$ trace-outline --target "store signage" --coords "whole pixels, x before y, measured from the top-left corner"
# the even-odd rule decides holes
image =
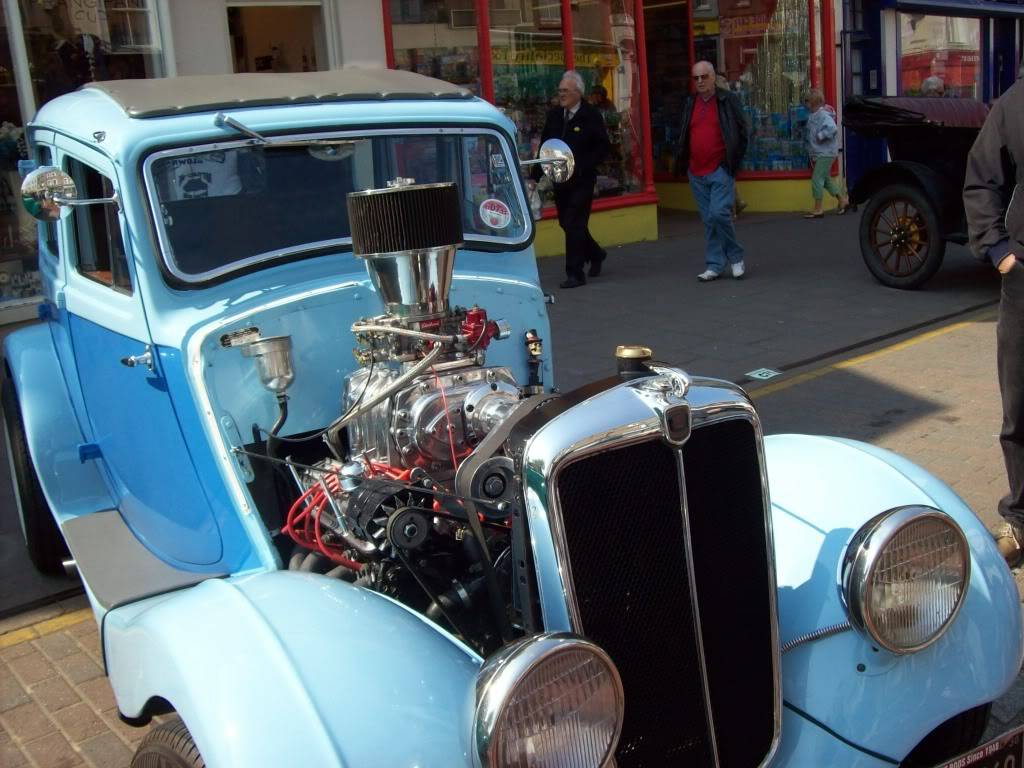
[[[766,13],[740,16],[724,17],[720,19],[721,34],[723,38],[740,38],[761,37],[767,33],[774,34],[780,34],[782,30],[780,20],[771,18]]]
[[[699,20],[695,19],[692,24],[693,34],[696,36],[713,36],[720,34],[720,27],[719,20],[715,19],[703,20]]]
[[[500,65],[518,65],[565,66],[565,53],[561,47],[553,48],[514,48],[507,46],[491,47],[492,57],[492,63]],[[613,51],[595,51],[591,52],[583,51],[576,51],[574,58],[576,68],[614,67],[618,65],[618,59]]]

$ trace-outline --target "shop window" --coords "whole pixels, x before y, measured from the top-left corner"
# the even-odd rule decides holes
[[[611,143],[610,155],[598,169],[597,196],[609,196],[640,191],[643,187],[643,160],[641,102],[635,28],[636,20],[632,0],[594,0],[593,2],[573,4],[572,20],[575,69],[583,76],[591,102],[601,110]]]
[[[103,2],[39,2],[35,0],[19,0],[31,75],[36,101],[39,106],[55,97],[72,91],[87,82],[117,79],[158,77],[164,75],[157,23],[153,0],[107,0]]]
[[[678,143],[685,100],[689,93],[690,73],[693,64],[690,60],[690,31],[686,2],[682,0],[671,2],[644,4],[644,16],[651,122],[652,152],[655,172],[667,173],[672,171],[674,154]],[[704,29],[695,23],[695,28]]]
[[[265,5],[248,5],[227,8],[234,72],[270,72],[283,73],[327,70],[328,64],[322,9],[316,5],[291,5],[285,4]]]
[[[413,71],[465,87],[477,95],[481,94],[475,0],[389,0],[390,4],[395,68]]]
[[[809,166],[804,136],[808,112],[802,100],[810,86],[810,32],[807,0],[718,0],[718,34],[706,36],[707,41],[715,41],[705,58],[715,64],[720,86],[728,88],[739,96],[750,127],[750,141],[743,165],[743,171],[787,171],[804,170]]]
[[[70,218],[74,237],[77,271],[85,277],[124,293],[131,293],[132,289],[121,231],[117,205],[97,203],[92,205],[75,207]],[[68,159],[68,172],[74,180],[83,199],[107,198],[113,195],[114,189],[111,180],[80,161]]]
[[[506,0],[489,0],[491,50],[494,84],[495,103],[516,123],[519,155],[523,158],[536,158],[547,110],[558,105],[557,90],[559,82],[566,69],[560,15],[551,16],[550,10],[561,11],[557,4],[540,7],[530,1],[514,5]]]
[[[899,87],[901,95],[924,95],[980,98],[980,82],[981,20],[919,14],[899,13],[900,37]]]

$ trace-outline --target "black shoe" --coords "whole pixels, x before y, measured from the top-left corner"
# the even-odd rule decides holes
[[[602,270],[602,264],[606,257],[606,252],[602,251],[600,257],[591,261],[590,269],[587,274],[591,277],[596,277],[600,275]]]
[[[579,277],[569,277],[558,286],[563,289],[568,289],[580,287],[586,284],[585,278]]]

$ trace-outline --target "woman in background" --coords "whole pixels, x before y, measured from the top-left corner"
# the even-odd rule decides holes
[[[823,218],[823,198],[825,189],[838,200],[837,214],[842,215],[849,209],[849,197],[843,193],[841,187],[831,176],[831,168],[838,154],[838,130],[833,109],[825,104],[822,92],[818,89],[810,89],[805,101],[811,113],[807,121],[806,138],[812,169],[811,187],[814,204],[812,212],[804,214],[804,218]]]

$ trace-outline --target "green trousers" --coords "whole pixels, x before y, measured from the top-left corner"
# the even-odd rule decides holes
[[[840,186],[830,175],[831,167],[836,158],[832,156],[818,156],[814,161],[811,183],[813,199],[817,201],[822,201],[825,189],[838,200],[843,194]]]

